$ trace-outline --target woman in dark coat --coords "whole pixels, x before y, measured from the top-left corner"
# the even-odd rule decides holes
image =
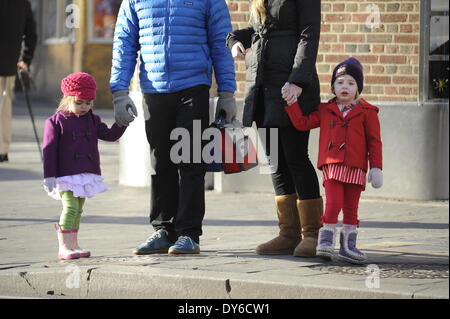
[[[244,126],[251,126],[254,121],[259,128],[278,128],[278,157],[278,166],[272,174],[272,179],[276,195],[275,199],[280,230],[279,236],[255,248],[258,254],[293,254],[300,257],[314,257],[321,217],[323,212],[323,202],[320,194],[317,175],[308,155],[309,131],[304,132],[298,131],[293,127],[283,107],[298,100],[303,112],[308,114],[315,110],[320,101],[320,86],[315,66],[319,42],[321,18],[321,0],[253,0],[250,7],[250,27],[232,32],[227,39],[227,45],[235,58],[245,58],[246,70],[246,91],[243,120]],[[266,155],[270,155],[270,142],[265,145]],[[267,136],[266,141],[271,141]]]

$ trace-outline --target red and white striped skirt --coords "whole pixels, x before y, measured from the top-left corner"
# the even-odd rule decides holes
[[[327,180],[331,179],[339,181],[343,183],[356,184],[361,185],[365,190],[366,180],[366,174],[363,170],[359,168],[351,167],[339,164],[330,164],[322,166],[323,180],[324,183]]]

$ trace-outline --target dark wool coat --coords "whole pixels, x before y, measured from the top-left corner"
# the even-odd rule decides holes
[[[22,60],[29,65],[33,57],[37,41],[36,26],[30,4],[28,0],[0,0],[0,76],[11,76],[17,74],[17,62]],[[22,40],[24,44],[22,48]]]
[[[237,41],[242,42],[246,49],[251,48],[245,58],[246,70],[246,92],[244,106],[243,125],[251,126],[258,108],[263,107],[263,127],[283,127],[291,125],[288,117],[283,108],[286,104],[281,95],[281,87],[287,82],[293,83],[303,88],[303,92],[298,101],[306,115],[315,110],[320,101],[320,86],[315,65],[319,45],[321,16],[321,0],[266,0],[267,19],[265,24],[254,24],[248,28],[234,31],[227,36],[227,45],[230,50]],[[259,98],[263,96],[263,102]]]

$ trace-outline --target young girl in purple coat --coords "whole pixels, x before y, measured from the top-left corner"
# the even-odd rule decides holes
[[[63,208],[59,223],[55,223],[59,244],[59,258],[64,260],[90,256],[90,251],[82,250],[78,245],[77,238],[81,215],[86,198],[92,198],[96,193],[104,192],[107,188],[101,176],[99,152],[98,147],[98,139],[109,141],[117,141],[123,134],[127,127],[120,127],[116,123],[110,128],[102,122],[99,116],[94,114],[91,109],[96,96],[96,83],[94,78],[87,73],[77,72],[69,75],[61,81],[61,89],[64,95],[54,115],[45,121],[43,148],[44,167],[44,188],[50,197],[62,201]]]

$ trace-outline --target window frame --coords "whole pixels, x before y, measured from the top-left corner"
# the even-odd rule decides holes
[[[424,1],[420,1],[420,23],[421,27],[420,32],[420,39],[421,43],[420,48],[420,79],[419,83],[420,87],[419,92],[419,99],[422,104],[427,103],[436,103],[449,102],[449,99],[443,98],[429,98],[429,91],[430,87],[429,84],[430,77],[429,62],[432,61],[449,61],[449,55],[430,56],[430,43],[431,37],[430,33],[431,27],[431,18],[434,13],[439,13],[443,16],[449,16],[449,10],[445,11],[431,11],[431,0],[426,0]]]
[[[112,44],[114,39],[114,35],[112,38],[96,37],[94,35],[94,15],[95,11],[94,8],[95,4],[95,0],[89,0],[88,3],[87,13],[88,15],[87,19],[88,23],[88,43],[99,44]],[[117,22],[117,14],[116,16],[116,24]]]
[[[46,15],[47,10],[49,6],[48,1],[44,0],[41,7],[42,9],[42,25],[43,43],[47,45],[55,44],[68,43],[75,43],[75,35],[74,28],[71,29],[64,26],[67,18],[66,11],[67,5],[66,1],[56,0],[56,35],[52,37],[47,38],[46,29],[48,25],[48,21]],[[69,0],[70,4],[74,4],[74,0]],[[69,30],[69,36],[65,35],[67,30]]]

